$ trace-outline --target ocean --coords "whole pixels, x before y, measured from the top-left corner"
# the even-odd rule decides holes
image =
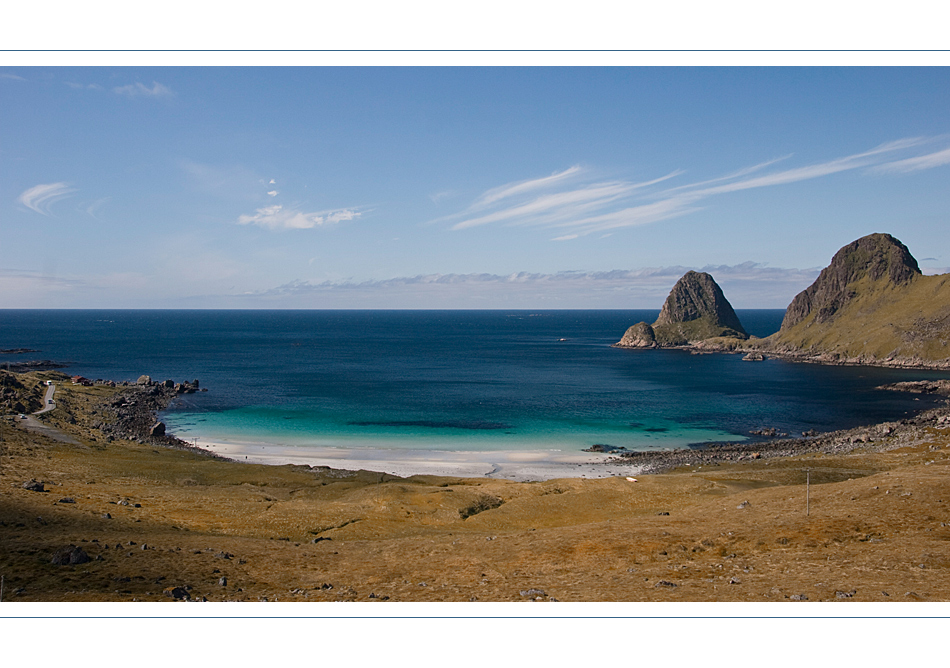
[[[206,392],[180,397],[162,416],[170,432],[188,441],[236,441],[284,446],[468,451],[537,450],[579,451],[596,443],[633,449],[663,449],[753,438],[749,431],[772,427],[795,436],[807,430],[827,431],[900,418],[933,405],[935,399],[874,389],[887,382],[950,377],[941,372],[813,365],[775,360],[744,362],[738,354],[695,355],[676,350],[624,350],[611,347],[632,323],[655,320],[657,311],[153,311],[8,310],[0,312],[0,349],[35,348],[37,353],[0,356],[0,362],[47,359],[69,364],[63,371],[95,379],[134,380],[143,373],[157,380],[199,380]],[[739,318],[750,332],[763,337],[779,329],[783,310],[739,310]]]

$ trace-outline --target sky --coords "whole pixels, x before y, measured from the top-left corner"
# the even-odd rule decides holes
[[[659,308],[675,281],[689,269],[711,272],[735,308],[783,308],[812,281],[840,247],[868,233],[888,232],[905,243],[926,273],[950,272],[950,70],[943,67],[144,67],[140,66],[34,67],[0,64],[0,308]]]

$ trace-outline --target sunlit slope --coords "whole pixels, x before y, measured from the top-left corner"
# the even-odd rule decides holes
[[[810,311],[799,321],[762,341],[766,346],[781,351],[800,352],[855,358],[865,357],[880,360],[917,359],[928,362],[950,361],[950,275],[924,276],[919,274],[898,285],[884,278],[873,280],[867,275],[848,283],[850,297],[837,310],[831,318],[822,319],[818,309]]]

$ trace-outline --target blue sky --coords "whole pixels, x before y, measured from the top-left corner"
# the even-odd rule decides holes
[[[839,247],[870,232],[890,232],[904,242],[929,274],[950,268],[950,71],[945,68],[709,67],[225,67],[5,67],[0,72],[0,308],[658,308],[675,280],[688,269],[710,270],[736,308],[781,308],[810,283]]]

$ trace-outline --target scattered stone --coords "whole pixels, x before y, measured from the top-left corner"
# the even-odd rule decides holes
[[[762,436],[767,437],[787,437],[788,434],[780,431],[773,427],[768,428],[764,428],[750,431],[750,434]]]
[[[808,601],[809,599],[807,595],[803,594],[798,594],[790,596],[790,600],[795,601]]]
[[[220,577],[218,581],[218,585],[222,587],[226,587],[227,585],[227,577],[223,576],[221,577]]]
[[[543,590],[539,589],[532,588],[527,590],[522,590],[519,592],[522,597],[531,597],[544,596],[546,595]]]
[[[751,507],[751,504],[747,500],[737,505],[737,509],[745,509]]]
[[[667,511],[662,511],[655,514],[658,516],[668,516],[671,514]]]
[[[214,555],[216,559],[217,558],[223,559],[230,560],[234,555],[224,551],[221,551]]]
[[[74,504],[77,502],[71,497],[64,497],[59,500],[58,503],[65,504]]]
[[[750,352],[742,358],[742,361],[764,361],[765,357],[762,353],[756,352]]]
[[[854,588],[848,592],[840,591],[836,591],[835,594],[836,598],[842,599],[851,598],[858,592]]]
[[[60,548],[51,556],[51,563],[55,565],[75,565],[89,562],[91,559],[83,549],[74,545],[70,545]]]
[[[23,483],[22,488],[30,491],[41,492],[46,492],[43,482],[39,482],[32,478],[30,481]]]
[[[669,581],[663,580],[659,580],[654,586],[654,588],[662,587],[669,588],[674,588],[678,586],[676,583]]]
[[[737,577],[734,576],[730,578],[729,583],[734,585],[741,584],[741,580]]]

